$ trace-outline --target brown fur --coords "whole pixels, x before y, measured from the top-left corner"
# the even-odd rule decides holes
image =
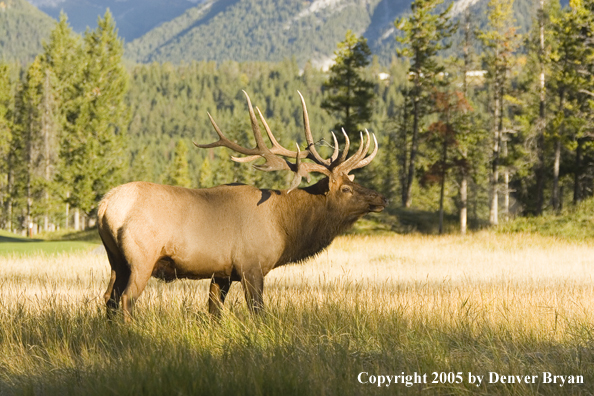
[[[99,233],[106,249],[112,270],[110,282],[105,297],[110,317],[121,301],[126,320],[130,320],[134,301],[138,298],[151,276],[169,281],[179,278],[212,279],[209,297],[209,312],[218,315],[232,281],[242,281],[249,309],[255,312],[262,308],[263,277],[274,268],[287,263],[300,261],[320,252],[340,233],[352,225],[359,217],[371,211],[381,211],[386,204],[385,197],[350,181],[345,175],[334,180],[324,179],[312,186],[292,191],[261,190],[248,185],[227,185],[204,189],[192,189],[141,182],[128,183],[111,190],[100,203],[98,214]]]

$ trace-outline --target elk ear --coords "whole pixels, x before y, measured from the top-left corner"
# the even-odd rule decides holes
[[[353,182],[355,178],[355,175],[347,175],[347,176],[351,182]]]

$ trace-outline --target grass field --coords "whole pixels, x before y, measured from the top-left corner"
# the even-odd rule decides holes
[[[483,394],[487,395],[594,394],[594,242],[570,241],[535,235],[482,232],[469,236],[347,236],[338,238],[326,252],[304,264],[287,266],[274,270],[265,279],[266,314],[259,318],[249,317],[239,284],[232,287],[223,319],[214,322],[206,313],[207,281],[179,281],[167,284],[153,279],[137,303],[136,320],[130,325],[105,322],[102,296],[108,279],[108,263],[106,257],[85,252],[50,255],[7,255],[0,258],[0,395],[26,395],[189,395],[206,394],[251,395]],[[426,383],[381,385],[379,381],[402,381],[401,374],[425,376]],[[535,383],[500,383],[503,375],[535,376]],[[543,372],[563,377],[566,383],[543,383]],[[469,383],[469,374],[485,376],[479,386]],[[489,371],[500,375],[500,381],[489,383]],[[581,378],[584,384],[568,384]]]
[[[70,235],[63,232],[59,233],[54,233],[33,238],[28,238],[0,230],[0,257],[10,255],[14,256],[37,255],[49,255],[67,252],[72,253],[77,252],[88,251],[93,248],[98,247],[101,243],[96,230],[91,230]]]

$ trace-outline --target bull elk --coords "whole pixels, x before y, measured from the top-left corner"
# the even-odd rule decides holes
[[[310,129],[305,101],[301,95],[307,149],[292,151],[281,146],[275,138],[260,111],[255,108],[273,147],[268,147],[264,142],[258,121],[248,95],[245,91],[256,147],[245,148],[227,139],[209,113],[209,118],[220,139],[214,143],[196,146],[200,148],[226,147],[246,156],[241,158],[231,157],[236,162],[247,162],[262,158],[266,161],[254,168],[264,171],[291,170],[295,175],[289,189],[281,191],[257,188],[246,185],[225,185],[203,189],[192,189],[142,182],[133,182],[111,189],[99,204],[98,217],[99,234],[106,249],[111,268],[111,278],[105,295],[108,317],[112,317],[121,299],[125,320],[130,321],[134,302],[142,292],[151,276],[170,281],[180,278],[211,279],[208,305],[210,314],[219,315],[227,293],[233,281],[241,281],[250,312],[259,312],[263,307],[263,279],[272,269],[284,264],[302,261],[322,251],[333,239],[366,213],[383,211],[387,201],[382,195],[356,184],[349,172],[368,165],[376,155],[378,146],[374,135],[374,149],[368,157],[371,140],[369,132],[360,135],[361,143],[357,151],[348,159],[349,140],[345,132],[345,148],[340,152],[334,133],[334,151],[330,159],[324,159],[316,150]],[[315,184],[302,189],[297,188],[304,176],[309,182],[312,171],[327,176]]]

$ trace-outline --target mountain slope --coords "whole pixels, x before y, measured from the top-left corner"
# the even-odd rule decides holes
[[[183,15],[160,26],[127,46],[127,56],[139,62],[168,61],[176,63],[193,60],[209,60],[222,61],[230,59],[241,61],[279,61],[284,58],[295,56],[300,64],[310,59],[321,62],[331,57],[337,42],[343,40],[347,28],[359,34],[368,32],[370,36],[379,36],[382,32],[369,28],[379,15],[396,15],[409,7],[409,0],[322,0],[297,2],[290,0],[211,0],[186,11]],[[377,9],[381,14],[374,14]]]
[[[126,41],[130,41],[141,36],[162,23],[170,20],[182,14],[185,10],[194,6],[203,0],[30,0],[31,3],[47,14],[57,19],[62,10],[68,15],[72,28],[81,34],[88,27],[95,29],[98,16],[103,16],[108,7],[114,17],[120,34]]]
[[[17,61],[21,63],[28,63],[43,49],[42,45],[42,41],[48,38],[55,21],[51,18],[24,0],[0,0],[0,61],[5,60],[10,62]]]
[[[378,55],[383,63],[388,62],[395,53],[396,45],[394,23],[395,18],[410,11],[410,0],[313,0],[305,1],[283,0],[206,0],[176,18],[159,26],[140,38],[128,44],[126,50],[127,57],[137,62],[188,62],[192,60],[278,61],[294,56],[301,66],[309,60],[316,66],[321,66],[330,62],[337,43],[343,40],[347,28],[365,36],[374,54]],[[477,27],[484,25],[486,18],[485,13],[487,0],[459,0],[456,6],[456,16],[460,17],[464,8],[469,7],[475,16]],[[517,24],[524,30],[530,25],[532,17],[535,13],[535,4],[530,0],[516,0],[515,5]]]

